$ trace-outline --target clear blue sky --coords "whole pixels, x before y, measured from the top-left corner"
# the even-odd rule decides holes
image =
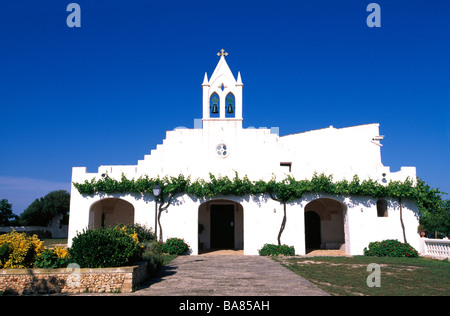
[[[14,213],[20,213],[35,199],[55,189],[70,189],[72,166],[85,166],[94,173],[99,165],[118,164],[135,164],[165,139],[165,132],[179,126],[193,128],[195,118],[201,118],[202,81],[205,71],[210,76],[218,61],[217,53],[222,47],[229,53],[227,61],[234,74],[241,71],[244,88],[244,126],[280,127],[280,136],[332,126],[341,127],[380,122],[380,134],[385,136],[382,149],[382,163],[397,172],[401,166],[417,166],[417,175],[433,186],[450,193],[450,1],[446,0],[325,0],[257,1],[235,0],[219,1],[69,0],[5,1],[0,8],[0,136],[1,142],[0,167],[0,197],[12,201]],[[381,28],[368,28],[366,7],[371,2],[379,3],[381,10]],[[81,6],[81,28],[68,28],[66,7],[73,1]]]

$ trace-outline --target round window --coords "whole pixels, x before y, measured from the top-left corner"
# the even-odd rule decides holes
[[[226,145],[222,143],[216,146],[216,152],[218,156],[224,158],[228,155],[229,151]]]

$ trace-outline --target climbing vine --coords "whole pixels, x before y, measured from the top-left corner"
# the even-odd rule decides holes
[[[123,174],[120,180],[114,179],[108,176],[98,179],[87,180],[83,183],[74,183],[74,185],[81,194],[91,195],[102,192],[107,193],[128,193],[151,194],[153,186],[157,183],[161,186],[162,192],[158,199],[162,202],[169,201],[177,194],[186,193],[201,198],[223,195],[227,196],[260,195],[266,193],[279,202],[284,203],[301,198],[305,193],[314,192],[319,192],[337,195],[368,196],[375,198],[393,198],[398,200],[406,198],[413,200],[417,203],[421,216],[439,209],[443,206],[442,192],[432,188],[418,177],[415,186],[412,180],[408,178],[404,181],[390,181],[386,186],[371,179],[361,181],[356,174],[351,181],[345,180],[333,181],[333,177],[322,174],[316,174],[309,180],[297,180],[290,175],[278,182],[275,177],[268,181],[261,180],[252,181],[246,176],[239,178],[237,172],[234,178],[224,177],[217,177],[211,174],[208,181],[201,179],[194,180],[183,175],[176,177],[161,177],[151,178],[144,176],[137,179],[127,179]]]

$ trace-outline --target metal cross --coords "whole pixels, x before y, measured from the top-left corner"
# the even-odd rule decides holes
[[[221,48],[220,52],[217,53],[217,56],[228,56],[228,53],[224,51],[226,50],[222,49]]]

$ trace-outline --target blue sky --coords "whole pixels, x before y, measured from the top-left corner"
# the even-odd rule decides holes
[[[417,175],[433,186],[449,193],[450,121],[450,0],[411,0],[367,1],[363,0],[219,1],[70,0],[6,1],[0,10],[0,137],[2,145],[0,157],[0,197],[12,201],[14,213],[20,213],[35,199],[55,189],[70,189],[72,166],[85,166],[94,173],[99,165],[118,164],[135,164],[165,139],[165,132],[179,126],[193,128],[195,118],[201,118],[202,81],[205,71],[210,76],[218,61],[217,52],[223,47],[228,53],[227,61],[235,76],[240,70],[244,84],[244,127],[253,126],[279,127],[281,136],[330,126],[341,127],[380,122],[380,134],[384,136],[381,161],[395,172],[402,166],[417,166]],[[81,28],[68,28],[66,6],[72,2],[79,3],[81,10]],[[372,2],[379,3],[381,10],[381,28],[368,28],[366,6]]]

